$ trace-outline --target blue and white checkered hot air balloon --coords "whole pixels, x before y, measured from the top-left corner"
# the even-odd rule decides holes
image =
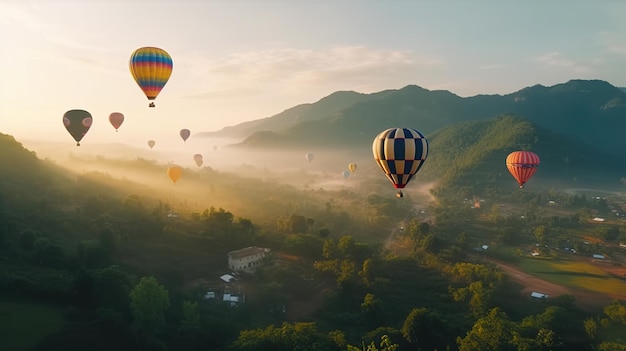
[[[408,183],[421,168],[428,155],[428,142],[422,133],[416,130],[408,128],[390,128],[377,135],[373,142],[372,149],[374,158],[379,166],[396,189],[403,189]],[[398,191],[397,196],[402,197],[402,192]]]

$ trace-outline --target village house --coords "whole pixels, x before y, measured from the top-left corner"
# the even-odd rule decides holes
[[[228,257],[228,267],[233,271],[239,271],[252,272],[259,266],[266,255],[271,250],[268,248],[264,248],[253,246],[229,252],[227,255]]]

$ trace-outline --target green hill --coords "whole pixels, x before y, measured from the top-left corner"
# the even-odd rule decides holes
[[[618,186],[620,178],[626,173],[626,167],[614,157],[595,150],[583,141],[559,135],[537,126],[521,118],[508,115],[485,121],[473,121],[463,122],[442,128],[429,137],[430,153],[426,164],[420,172],[420,177],[427,180],[439,180],[439,187],[451,187],[464,188],[468,191],[483,193],[489,189],[493,192],[509,188],[515,184],[504,164],[506,157],[511,151],[522,150],[533,151],[540,156],[541,164],[530,184],[544,182],[557,182],[563,185],[610,183]]]

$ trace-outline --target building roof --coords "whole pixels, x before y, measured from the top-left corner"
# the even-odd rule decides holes
[[[253,246],[249,247],[229,252],[228,255],[230,258],[237,259],[250,256],[261,253],[265,253],[270,251],[270,249]]]
[[[531,292],[531,297],[538,298],[548,298],[548,295],[546,294],[541,293],[537,292]]]
[[[220,275],[220,279],[224,281],[225,282],[230,282],[235,279],[235,277],[229,274],[225,274],[221,276]]]

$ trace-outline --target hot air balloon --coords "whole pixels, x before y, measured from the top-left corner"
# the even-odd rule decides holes
[[[349,171],[353,173],[356,171],[357,165],[354,163],[350,163],[348,166]]]
[[[428,143],[423,134],[416,130],[408,128],[390,128],[377,135],[373,142],[372,146],[373,156],[379,166],[396,189],[403,189],[407,184],[421,168],[428,155]],[[403,197],[402,191],[398,191],[397,196]]]
[[[181,129],[179,133],[182,139],[186,142],[190,135],[190,130],[188,129]]]
[[[215,152],[218,148],[218,146],[214,145],[213,148],[213,149]]]
[[[155,141],[153,140],[149,140],[147,143],[150,148],[152,149],[155,145]]]
[[[307,153],[305,156],[306,160],[309,162],[311,162],[313,159],[314,155],[311,153]]]
[[[199,154],[195,154],[193,157],[195,162],[199,168],[200,167],[203,165],[203,155]]]
[[[346,170],[342,172],[342,175],[344,179],[346,179],[350,177],[351,172],[348,170]]]
[[[535,153],[528,151],[514,151],[507,156],[506,161],[506,165],[510,173],[517,181],[520,188],[524,188],[524,184],[534,175],[540,163],[540,159]]]
[[[172,181],[175,184],[182,174],[182,168],[179,166],[174,165],[174,166],[169,167],[167,170],[167,174],[168,176]]]
[[[90,113],[84,110],[74,109],[66,112],[63,117],[63,123],[65,127],[78,144],[75,145],[80,146],[80,142],[90,128],[92,124],[92,117]]]
[[[150,102],[149,107],[155,107],[154,101],[171,76],[173,66],[173,62],[171,57],[167,52],[162,49],[154,47],[142,47],[133,52],[130,59],[129,66],[132,75],[135,80]]]
[[[109,120],[112,126],[115,128],[116,132],[123,122],[124,120],[124,116],[122,113],[116,112],[114,112],[109,115]]]

